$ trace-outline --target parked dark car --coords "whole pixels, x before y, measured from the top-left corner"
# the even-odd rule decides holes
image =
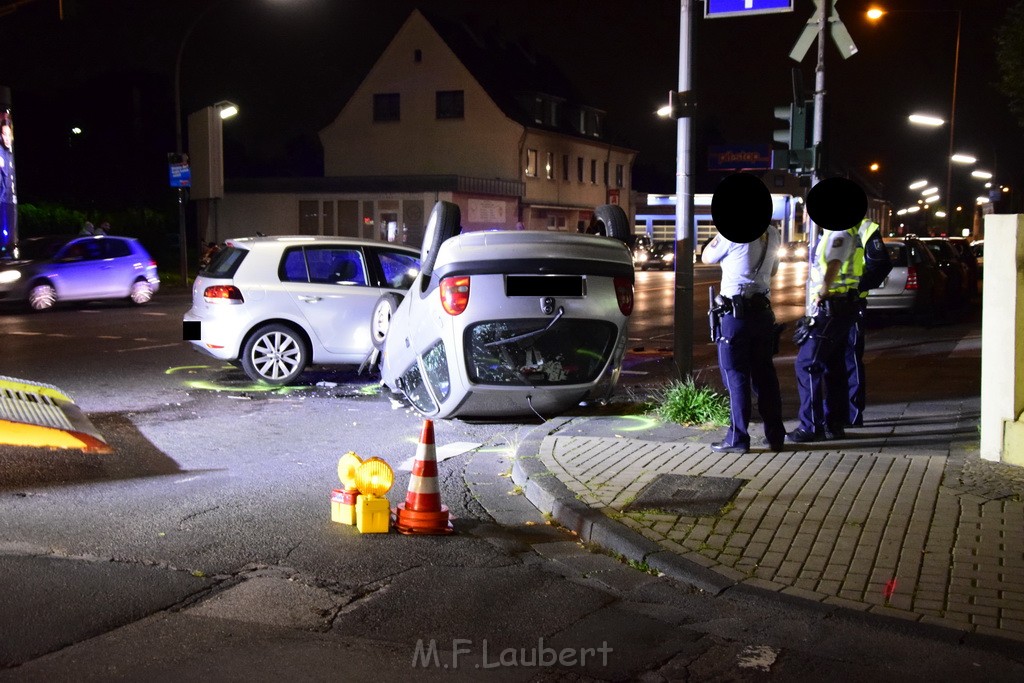
[[[910,314],[922,322],[930,322],[943,313],[946,299],[947,278],[938,265],[930,250],[919,239],[908,237],[883,239],[894,267],[880,287],[870,290],[867,299],[868,311],[884,311]]]
[[[968,277],[968,292],[972,296],[978,292],[978,283],[981,277],[980,270],[980,265],[978,259],[975,255],[970,242],[964,238],[950,237],[949,241],[956,251],[962,262],[967,267]]]
[[[971,294],[968,269],[951,243],[949,238],[939,237],[922,237],[921,240],[933,255],[939,267],[947,275],[947,305],[954,307],[961,306],[970,298]]]
[[[975,257],[978,267],[979,278],[983,278],[984,252],[984,241],[983,239],[977,240],[971,243],[971,250]]]
[[[674,268],[675,247],[675,243],[670,241],[657,241],[647,251],[645,255],[640,257],[635,263],[636,266],[645,271],[649,269],[670,270]]]

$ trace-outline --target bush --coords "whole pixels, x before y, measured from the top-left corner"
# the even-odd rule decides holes
[[[718,426],[728,426],[730,422],[729,398],[705,386],[697,386],[692,377],[688,377],[684,382],[676,381],[670,384],[655,401],[654,413],[663,420],[685,425],[704,424],[712,424]]]

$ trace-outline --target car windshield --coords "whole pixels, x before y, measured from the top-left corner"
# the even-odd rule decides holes
[[[19,250],[20,258],[31,260],[45,260],[50,259],[71,239],[63,235],[50,237],[34,238],[25,240],[19,243]]]

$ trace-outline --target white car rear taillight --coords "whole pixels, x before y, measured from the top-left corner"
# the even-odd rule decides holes
[[[236,287],[232,285],[215,285],[206,287],[203,293],[204,300],[208,303],[215,304],[239,304],[244,303],[244,299],[240,290]]]

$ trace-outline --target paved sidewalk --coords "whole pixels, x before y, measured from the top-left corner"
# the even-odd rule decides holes
[[[1024,469],[985,461],[978,457],[978,397],[872,405],[866,427],[848,430],[847,441],[802,445],[786,452],[753,451],[742,455],[713,453],[708,445],[722,434],[633,416],[569,417],[551,421],[533,431],[519,446],[513,479],[540,510],[596,545],[716,594],[739,585],[845,608],[984,635],[1024,641]],[[686,513],[711,477],[740,487],[733,497],[713,506],[716,512]],[[661,503],[648,509],[642,500],[652,484],[661,489]]]

